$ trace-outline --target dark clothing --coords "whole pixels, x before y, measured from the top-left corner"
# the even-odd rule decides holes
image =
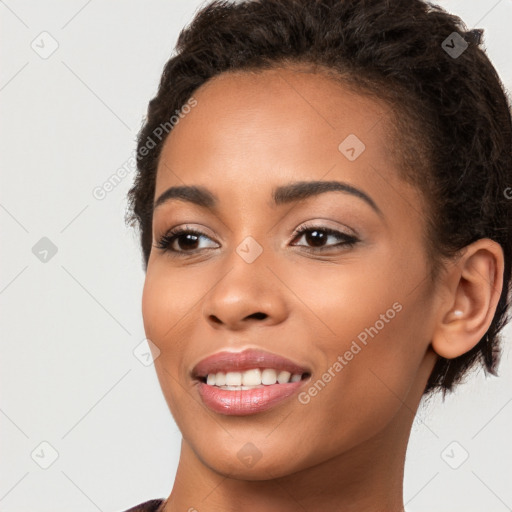
[[[163,509],[164,499],[154,499],[139,504],[131,508],[124,511],[125,512],[159,512]]]

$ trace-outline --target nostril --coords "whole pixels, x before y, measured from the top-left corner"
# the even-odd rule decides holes
[[[263,313],[259,312],[248,316],[250,317],[248,318],[252,318],[263,319],[267,317],[267,315]]]

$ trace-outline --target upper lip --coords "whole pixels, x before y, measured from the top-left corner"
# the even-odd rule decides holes
[[[220,372],[237,371],[241,372],[247,370],[257,368],[272,368],[281,371],[285,370],[293,374],[299,374],[310,373],[309,369],[298,364],[288,359],[273,353],[258,349],[247,349],[241,352],[225,351],[220,351],[203,359],[195,365],[192,371],[192,377],[197,379],[205,377],[209,374]]]

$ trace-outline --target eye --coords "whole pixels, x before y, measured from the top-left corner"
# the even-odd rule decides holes
[[[178,256],[189,254],[193,254],[203,249],[214,248],[219,246],[202,232],[185,226],[172,229],[160,237],[155,247],[173,255]],[[356,237],[324,226],[304,226],[295,232],[293,240],[304,238],[309,247],[301,244],[291,244],[305,247],[312,252],[320,252],[342,246],[347,247],[352,247],[359,241]],[[209,240],[212,244],[200,246],[201,239]],[[340,240],[338,243],[328,244],[329,239],[335,239]]]
[[[304,226],[294,233],[294,240],[303,238],[308,244],[312,245],[306,248],[313,252],[319,252],[342,246],[349,247],[353,246],[360,240],[354,236],[323,226]],[[330,237],[341,241],[337,243],[326,245]]]
[[[190,229],[186,227],[179,227],[171,230],[160,237],[157,244],[154,246],[167,252],[179,255],[186,253],[194,253],[197,251],[206,248],[200,246],[201,237],[212,241],[208,236],[198,230]],[[213,248],[217,245],[213,242]]]

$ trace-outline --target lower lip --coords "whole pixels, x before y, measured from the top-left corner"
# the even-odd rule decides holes
[[[199,393],[203,402],[208,408],[217,413],[228,415],[248,415],[262,412],[271,408],[297,392],[306,379],[298,381],[282,384],[266,385],[262,388],[257,388],[246,390],[224,390],[218,387],[209,385],[203,382],[199,382]]]

